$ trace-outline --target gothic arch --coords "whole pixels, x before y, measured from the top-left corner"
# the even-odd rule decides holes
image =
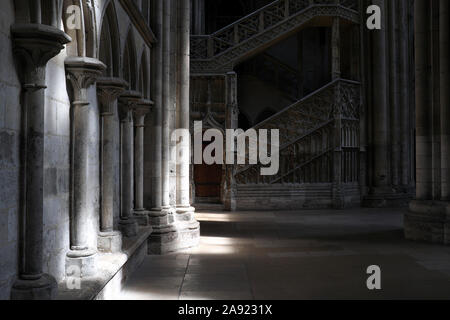
[[[110,77],[115,77],[120,78],[121,74],[120,61],[120,37],[119,32],[116,12],[113,1],[109,1],[104,10],[102,17],[100,39],[98,49],[98,54],[99,58],[107,67],[105,74]]]
[[[123,76],[124,80],[128,82],[130,90],[138,90],[137,75],[138,75],[137,70],[137,66],[136,49],[133,32],[131,25],[130,26],[125,44],[123,54],[123,62],[122,66],[123,72]]]
[[[72,42],[67,45],[67,51],[69,56],[91,57],[96,58],[96,46],[97,48],[95,14],[94,5],[91,0],[64,0],[62,14],[65,32],[72,38]],[[80,28],[74,28],[68,25],[69,22],[77,21],[71,18],[77,12],[70,10],[72,5],[81,8],[80,13]]]

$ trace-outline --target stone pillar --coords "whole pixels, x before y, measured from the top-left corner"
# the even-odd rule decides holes
[[[388,1],[389,8],[388,12],[389,22],[389,58],[390,64],[389,69],[389,87],[390,131],[390,139],[391,149],[390,156],[391,162],[390,175],[393,188],[397,188],[400,184],[399,171],[400,173],[400,136],[399,113],[400,102],[399,98],[398,81],[398,41],[401,39],[397,39],[397,22],[398,6],[397,8],[398,1]]]
[[[156,0],[156,11],[155,15],[156,21],[156,27],[155,31],[159,41],[155,44],[153,57],[154,57],[153,69],[155,73],[153,81],[153,96],[155,100],[155,105],[153,110],[152,125],[153,134],[152,155],[152,209],[150,213],[151,224],[153,225],[158,223],[158,218],[162,212],[162,189],[161,173],[162,157],[162,125],[163,101],[162,96],[163,84],[162,80],[163,72],[163,48],[162,44],[163,34],[163,0]],[[154,217],[157,221],[152,221]]]
[[[170,179],[174,177],[174,171],[171,176],[170,160],[171,162],[170,154],[171,140],[170,133],[171,127],[174,123],[174,106],[176,102],[177,91],[172,87],[177,85],[173,83],[176,74],[177,60],[176,48],[170,48],[177,43],[176,39],[170,39],[177,34],[173,28],[174,17],[172,16],[173,12],[177,7],[189,15],[189,6],[182,2],[190,0],[172,0],[170,1],[163,1],[163,24],[162,37],[163,59],[162,82],[162,148],[161,182],[162,186],[161,199],[161,210],[159,214],[153,211],[151,217],[153,232],[149,239],[149,254],[161,254],[175,251],[197,245],[199,240],[199,224],[194,218],[189,205],[189,195],[188,193],[186,204],[180,202],[180,211],[176,213],[171,205],[170,190]],[[187,109],[187,113],[181,114],[179,121],[187,122],[189,129],[189,79],[181,86],[185,88],[180,93],[187,102],[178,111],[182,108]],[[184,43],[185,53],[182,58],[184,62],[189,62],[188,57],[189,44]],[[188,65],[183,68],[183,63],[178,66],[183,69],[181,72],[185,77],[189,75]],[[187,173],[187,183],[189,187],[189,170]],[[181,21],[182,20],[178,20],[178,25]],[[177,178],[175,175],[175,182]]]
[[[170,203],[170,128],[171,96],[170,70],[171,66],[171,54],[170,50],[171,44],[171,1],[163,1],[163,38],[161,38],[163,50],[163,68],[162,81],[163,86],[162,101],[163,105],[162,132],[162,171],[161,178],[162,184],[161,207],[165,216],[173,213]]]
[[[20,74],[23,87],[23,108],[22,118],[23,126],[22,173],[23,183],[21,193],[23,223],[21,226],[19,278],[14,283],[11,292],[11,300],[41,300],[54,298],[57,290],[57,283],[53,277],[43,273],[43,240],[44,196],[43,192],[44,178],[44,153],[45,113],[46,65],[49,60],[60,53],[64,44],[70,42],[70,37],[58,29],[48,26],[33,24],[27,25],[13,25],[11,29],[15,54],[20,60],[22,68]]]
[[[190,128],[190,38],[190,0],[178,0],[179,4],[179,20],[180,51],[179,55],[180,85],[179,118],[179,128],[189,132]],[[177,159],[178,165],[177,180],[178,186],[177,191],[177,218],[190,221],[195,210],[190,204],[190,155],[191,141],[186,137],[181,140],[177,145],[177,156],[182,158]]]
[[[430,109],[432,105],[431,88],[432,81],[431,68],[431,42],[430,38],[431,10],[429,1],[425,0],[415,0],[415,39],[416,43],[415,47],[416,65],[416,164],[416,200],[432,200],[432,130],[431,119],[432,113]]]
[[[87,242],[89,226],[89,218],[95,214],[88,211],[88,198],[90,182],[93,177],[89,176],[89,156],[92,151],[89,147],[92,134],[89,124],[93,122],[91,108],[93,107],[88,100],[88,88],[96,83],[97,79],[102,73],[106,69],[105,65],[96,59],[84,57],[68,57],[65,62],[67,75],[72,85],[73,90],[72,113],[72,202],[70,244],[70,250],[67,255],[66,262],[66,272],[71,273],[68,268],[79,267],[81,277],[85,277],[94,275],[96,271],[96,256],[97,252],[96,248],[90,248]]]
[[[234,72],[228,72],[226,78],[227,101],[226,118],[226,129],[238,129],[238,124],[239,110],[237,96],[237,74]],[[230,211],[235,211],[237,206],[236,201],[236,184],[234,179],[236,167],[233,160],[233,164],[226,164],[226,173],[224,191],[224,209]],[[236,155],[237,150],[235,148],[233,158],[235,161]],[[236,143],[236,137],[235,140]]]
[[[386,36],[386,30],[387,24],[385,23],[386,15],[386,11],[385,0],[377,0],[372,2],[382,8],[382,25],[381,30],[375,30],[372,32],[373,36],[372,42],[373,50],[373,104],[374,108],[373,117],[373,137],[374,151],[373,156],[374,160],[373,193],[382,193],[393,192],[389,187],[388,160],[388,111],[387,88],[387,65]]]
[[[439,19],[440,23],[439,31],[440,37],[440,84],[441,88],[440,93],[440,102],[441,148],[441,200],[450,201],[450,90],[448,90],[450,83],[450,53],[449,42],[450,38],[449,21],[449,2],[445,0],[440,0],[440,15]]]
[[[102,252],[120,252],[122,248],[122,240],[121,233],[114,230],[114,205],[115,187],[118,177],[114,176],[115,170],[115,163],[121,158],[116,152],[115,140],[116,128],[115,123],[117,115],[117,99],[124,90],[127,85],[125,81],[115,78],[100,78],[97,82],[98,95],[101,105],[101,129],[102,133],[101,138],[101,157],[102,161],[101,170],[101,203],[100,232],[98,238],[98,250]]]
[[[138,229],[138,224],[133,212],[133,196],[134,192],[133,173],[133,166],[134,152],[133,148],[134,136],[134,128],[133,110],[136,105],[140,103],[141,99],[140,93],[133,91],[127,91],[120,96],[119,101],[119,113],[121,124],[121,220],[119,224],[119,227],[125,237],[132,237],[137,235]]]
[[[193,8],[192,12],[193,22],[192,28],[193,30],[193,34],[198,35],[204,35],[206,31],[205,28],[205,0],[193,0]]]
[[[333,175],[333,184],[332,188],[333,198],[333,207],[337,209],[344,208],[345,204],[344,197],[344,192],[342,184],[341,168],[342,166],[342,149],[341,145],[342,117],[340,106],[335,109],[334,119],[335,117],[335,144],[334,142],[335,148],[333,154],[333,166],[334,170]],[[333,19],[331,43],[332,53],[332,80],[338,80],[341,75],[340,38],[340,18],[336,17]],[[340,98],[340,92],[339,85],[337,82],[334,87],[335,92],[335,96],[334,100],[339,104]]]
[[[134,149],[134,172],[135,190],[134,213],[139,225],[144,226],[148,226],[149,222],[149,212],[144,207],[144,140],[145,118],[154,102],[147,100],[141,100],[135,107],[133,111],[134,115],[135,138]]]
[[[400,7],[399,11],[400,15],[399,26],[399,46],[400,56],[399,61],[400,77],[399,81],[400,101],[400,151],[401,165],[402,163],[400,174],[401,185],[405,192],[409,193],[411,183],[410,178],[410,168],[412,160],[410,137],[410,101],[409,94],[410,90],[409,75],[409,44],[408,37],[409,33],[408,20],[408,0],[401,0],[399,3]]]
[[[440,106],[433,103],[433,72],[432,61],[433,53],[431,36],[432,32],[432,6],[429,0],[415,0],[415,47],[416,123],[416,199],[410,202],[409,211],[404,217],[405,238],[415,240],[422,240],[440,243],[449,243],[450,230],[446,210],[447,202],[443,202],[433,198],[433,109]]]

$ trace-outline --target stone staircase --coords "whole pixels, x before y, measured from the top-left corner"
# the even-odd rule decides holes
[[[338,17],[359,24],[360,17],[358,11],[358,0],[277,0],[228,26],[210,35],[197,35],[191,36],[191,71],[192,75],[202,74],[225,73],[231,71],[240,62],[264,50],[298,31],[303,26],[317,18]]]
[[[310,190],[314,189],[317,194],[324,193],[322,202],[331,205],[333,196],[333,188],[347,184],[356,190],[359,179],[359,146],[360,106],[361,102],[360,93],[360,86],[358,82],[341,79],[337,79],[294,103],[275,115],[257,125],[252,129],[278,129],[280,137],[279,161],[280,165],[278,173],[272,176],[262,176],[260,170],[263,165],[259,164],[251,165],[235,165],[233,184],[236,188],[235,193],[237,198],[241,197],[248,202],[250,198],[259,201],[258,197],[276,190],[281,198],[296,199],[291,194],[293,190],[297,192],[307,185]],[[306,195],[302,195],[303,200],[308,200]],[[255,207],[254,202],[250,207]],[[239,207],[246,209],[244,205]]]

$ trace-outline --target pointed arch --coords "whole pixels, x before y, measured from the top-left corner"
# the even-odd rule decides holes
[[[120,49],[120,37],[116,12],[113,0],[109,1],[106,6],[102,16],[100,37],[98,49],[98,53],[99,60],[103,62],[107,66],[107,70],[105,70],[105,76],[121,78]]]
[[[133,34],[133,30],[130,24],[130,26],[125,44],[123,54],[123,59],[122,68],[123,76],[124,80],[128,82],[131,90],[138,90],[137,81],[137,67],[136,48]]]

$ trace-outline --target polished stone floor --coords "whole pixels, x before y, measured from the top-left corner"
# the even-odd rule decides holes
[[[404,240],[402,228],[403,211],[396,209],[352,209],[343,211],[327,210],[287,212],[216,212],[205,210],[197,213],[197,218],[201,223],[201,245],[197,248],[166,256],[148,256],[138,270],[133,274],[119,298],[124,299],[339,299],[435,299],[450,298],[450,247],[412,242]],[[382,289],[378,291],[368,291],[366,284],[367,277],[366,270],[369,265],[380,265],[382,274]]]

